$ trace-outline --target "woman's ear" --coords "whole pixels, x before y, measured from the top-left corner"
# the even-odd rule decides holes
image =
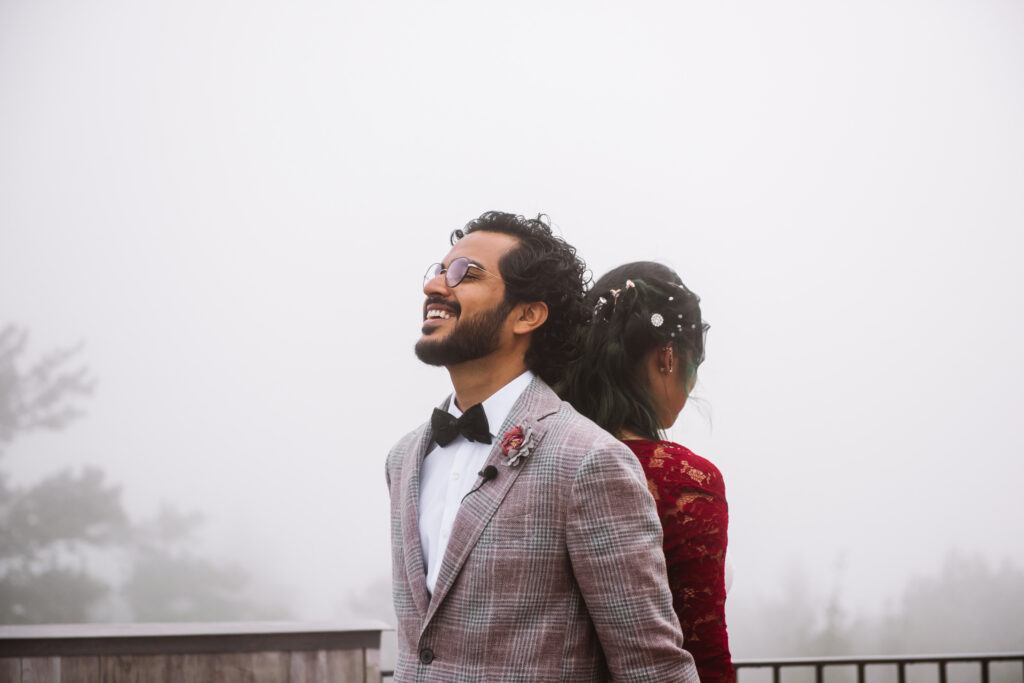
[[[669,375],[676,371],[675,355],[673,346],[669,344],[663,347],[659,347],[656,353],[659,373]]]
[[[516,312],[516,318],[513,325],[513,333],[518,334],[527,334],[533,332],[547,320],[548,316],[548,308],[546,303],[542,302],[531,302],[520,304],[514,309]]]

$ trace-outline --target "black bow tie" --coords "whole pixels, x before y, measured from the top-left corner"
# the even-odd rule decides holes
[[[492,440],[486,415],[481,404],[476,404],[463,413],[461,417],[457,418],[448,412],[435,408],[431,418],[432,435],[435,441],[441,446],[446,446],[457,438],[460,433],[468,440],[486,444],[490,444]]]

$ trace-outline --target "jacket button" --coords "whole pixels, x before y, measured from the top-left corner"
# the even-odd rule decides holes
[[[422,648],[419,653],[420,662],[428,666],[435,658],[433,651],[429,648]]]

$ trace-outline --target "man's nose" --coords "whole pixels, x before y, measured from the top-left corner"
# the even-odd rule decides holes
[[[425,281],[423,288],[424,294],[430,295],[435,294],[445,297],[449,296],[452,289],[448,287],[446,281],[446,273],[443,272]]]

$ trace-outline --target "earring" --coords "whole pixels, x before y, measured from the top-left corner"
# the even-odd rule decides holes
[[[668,356],[667,373],[671,374],[673,367],[673,350],[671,346],[667,347],[668,352]]]

